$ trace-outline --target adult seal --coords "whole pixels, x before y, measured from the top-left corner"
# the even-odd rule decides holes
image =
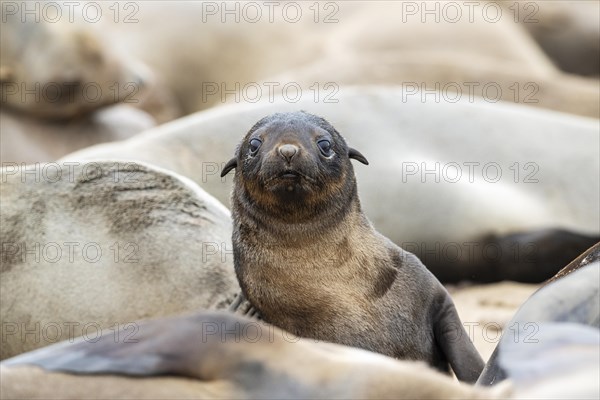
[[[600,261],[600,241],[562,269],[550,279],[524,303],[506,326],[508,327],[490,358],[477,382],[478,385],[494,385],[508,377],[522,387],[532,386],[547,378],[549,383],[556,383],[558,374],[564,379],[581,368],[589,372],[600,369],[597,355],[600,348]],[[594,392],[593,397],[579,391],[580,398],[597,398],[600,391],[596,374],[591,373],[594,377],[591,382],[584,383],[585,379],[579,382],[578,389],[590,390]],[[555,393],[547,396],[538,395],[537,398],[549,397],[562,398],[569,395],[569,391],[560,396]],[[573,390],[570,386],[564,386]]]
[[[251,128],[222,172],[222,176],[236,168],[232,198],[234,266],[244,295],[266,321],[297,335],[366,349],[402,359],[421,360],[446,373],[450,366],[461,381],[474,382],[483,368],[483,362],[464,330],[453,303],[445,289],[414,255],[405,251],[376,231],[361,210],[351,158],[368,165],[367,159],[358,151],[348,147],[342,136],[325,119],[303,112],[273,114],[260,120]]]

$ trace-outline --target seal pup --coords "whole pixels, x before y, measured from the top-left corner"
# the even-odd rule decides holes
[[[440,283],[413,254],[405,251],[377,232],[361,210],[351,158],[368,165],[367,159],[358,151],[349,147],[336,129],[323,118],[302,111],[274,114],[262,119],[252,127],[236,150],[236,155],[224,167],[221,177],[236,168],[232,200],[234,266],[244,295],[266,321],[297,335],[366,349],[402,359],[421,360],[442,371],[449,371],[448,362],[460,380],[474,382],[483,368],[484,363],[465,332],[450,296]]]

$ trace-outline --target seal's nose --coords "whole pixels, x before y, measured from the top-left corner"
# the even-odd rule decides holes
[[[278,148],[279,153],[289,162],[291,161],[293,157],[297,154],[298,150],[299,150],[297,146],[290,144],[286,144],[281,146]]]

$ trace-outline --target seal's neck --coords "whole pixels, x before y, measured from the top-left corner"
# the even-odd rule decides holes
[[[261,207],[249,199],[248,194],[236,189],[233,194],[233,210],[234,225],[238,226],[242,224],[260,234],[261,241],[267,240],[277,244],[284,241],[290,245],[297,243],[305,245],[321,240],[325,237],[337,237],[349,233],[344,227],[351,226],[355,227],[364,225],[365,229],[371,225],[363,216],[355,185],[354,190],[349,192],[347,197],[334,202],[330,202],[327,206],[309,209],[280,209],[275,212],[268,208]],[[244,218],[239,217],[244,214]]]

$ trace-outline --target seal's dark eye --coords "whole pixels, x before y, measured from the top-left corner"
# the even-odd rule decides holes
[[[260,139],[254,138],[250,140],[249,145],[250,152],[254,154],[255,153],[256,153],[262,144],[262,142]]]
[[[324,156],[330,156],[331,154],[331,144],[329,140],[322,139],[324,140],[318,140],[317,144],[321,152]]]

